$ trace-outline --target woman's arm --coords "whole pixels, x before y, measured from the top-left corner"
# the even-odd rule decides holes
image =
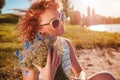
[[[73,47],[73,46],[69,40],[66,40],[68,44],[70,51],[70,57],[72,66],[72,70],[77,78],[78,76],[79,78],[79,75],[82,70],[81,66],[79,64],[75,55],[75,51]]]
[[[82,68],[79,64],[77,60],[77,57],[75,55],[75,51],[73,47],[73,46],[69,40],[66,40],[66,41],[68,44],[70,51],[70,55],[72,67],[72,71],[74,72],[75,76],[75,77],[84,78],[86,76],[85,73]]]

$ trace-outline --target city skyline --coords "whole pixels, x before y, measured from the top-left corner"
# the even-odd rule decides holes
[[[74,0],[76,1],[70,0],[72,5],[74,5],[74,9],[80,11],[80,13],[85,15],[86,17],[87,13],[87,7],[90,7],[92,10],[92,7],[95,11],[95,13],[106,17],[112,16],[110,17],[120,17],[120,9],[119,11],[120,7],[120,0]]]

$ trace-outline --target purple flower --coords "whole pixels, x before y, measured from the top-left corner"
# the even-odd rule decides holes
[[[25,50],[29,48],[30,46],[30,44],[27,39],[24,45],[24,48]]]
[[[20,53],[19,58],[20,63],[22,61],[24,57],[23,54],[21,54]]]
[[[36,33],[35,38],[39,41],[43,41],[42,37],[41,37],[40,33]]]
[[[19,51],[17,49],[14,54],[14,55],[18,57],[19,53]]]
[[[24,70],[22,71],[25,76],[28,76],[29,72],[26,70]]]

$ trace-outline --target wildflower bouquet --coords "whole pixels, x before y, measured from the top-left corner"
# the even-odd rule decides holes
[[[50,49],[51,53],[51,55],[53,55],[52,52],[53,54],[53,49],[56,48],[57,48],[57,52],[59,56],[60,55],[61,58],[63,53],[62,49],[59,48],[61,47],[53,44],[55,44],[55,40],[54,37],[48,34],[44,33],[40,34],[41,33],[37,33],[34,40],[30,42],[26,41],[25,45],[24,46],[24,50],[21,52],[23,53],[19,53],[18,51],[16,51],[16,55],[17,55],[19,59],[19,63],[21,67],[25,67],[33,69],[35,69],[35,68],[32,63],[36,64],[42,67],[44,67],[46,65],[47,57],[48,50]],[[61,63],[56,73],[55,80],[68,80],[67,76],[66,75],[63,70]]]

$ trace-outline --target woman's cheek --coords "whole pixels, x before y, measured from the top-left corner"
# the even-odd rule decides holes
[[[43,27],[45,28],[42,28],[41,32],[44,32],[49,34],[52,35],[54,34],[54,30],[48,27]]]
[[[58,36],[60,36],[64,34],[64,31],[65,33],[64,27],[61,27],[57,29],[56,32]]]

